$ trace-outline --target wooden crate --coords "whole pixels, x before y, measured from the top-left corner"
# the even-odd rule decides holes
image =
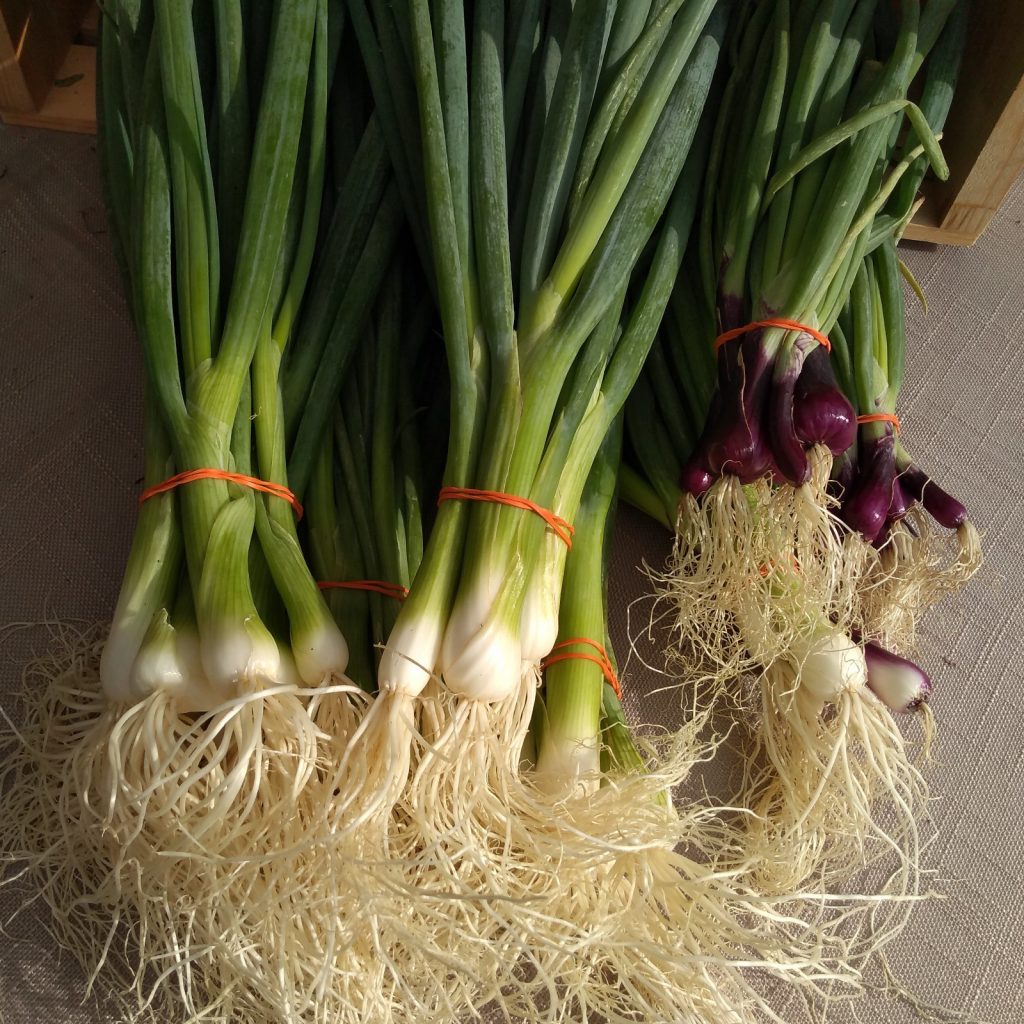
[[[924,188],[925,203],[904,235],[907,239],[957,245],[971,245],[980,237],[1020,174],[1024,171],[1024,0],[972,0],[968,36],[960,79],[941,143],[951,171],[947,182],[929,181]]]
[[[95,132],[96,42],[99,13],[94,0],[0,0],[0,115],[6,123],[81,132]]]

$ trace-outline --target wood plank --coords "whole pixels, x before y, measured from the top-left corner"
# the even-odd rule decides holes
[[[950,205],[942,219],[942,228],[953,235],[971,237],[973,241],[982,234],[1020,174],[1024,171],[1024,74],[980,150],[972,167],[955,199]]]
[[[978,236],[972,233],[962,234],[946,228],[935,221],[922,220],[918,217],[907,228],[903,235],[901,240],[930,243],[942,245],[969,246],[975,242]]]
[[[35,103],[19,61],[25,37],[27,14],[27,0],[5,0],[0,6],[0,109],[33,109]]]
[[[78,44],[96,46],[98,42],[101,13],[98,5],[94,2],[85,15],[77,32],[74,42]]]
[[[73,83],[63,87],[53,87],[40,110],[26,112],[3,112],[3,119],[7,124],[83,133],[95,133],[97,128],[95,96],[96,86],[96,47],[76,45],[71,47],[65,60],[56,77],[57,81],[74,79]]]
[[[974,0],[960,81],[941,143],[951,170],[947,182],[929,182],[926,205],[907,232],[907,238],[969,246],[980,237],[1024,167],[1024,2],[1011,0]]]
[[[923,201],[902,237],[907,240],[937,244],[964,246],[970,246],[977,240],[978,234],[960,231],[945,223],[935,193],[935,182],[926,181],[923,190]]]
[[[975,0],[971,5],[968,34],[959,83],[945,128],[943,145],[950,168],[949,181],[935,184],[936,193],[943,210],[961,193],[981,153],[1018,89],[1024,76],[1024,53],[1021,43],[1024,38],[1024,4],[1016,0]]]
[[[0,33],[0,109],[26,112],[37,109],[42,105],[65,57],[80,23],[92,0],[0,0],[0,20],[5,24]]]

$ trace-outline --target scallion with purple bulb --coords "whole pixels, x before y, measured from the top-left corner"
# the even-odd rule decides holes
[[[689,314],[681,324],[668,323],[627,411],[631,470],[623,475],[623,494],[677,529],[673,561],[659,586],[672,607],[673,655],[688,677],[702,679],[707,699],[724,706],[737,701],[766,759],[746,774],[743,799],[757,814],[749,826],[753,844],[766,853],[758,882],[774,892],[792,891],[813,876],[837,883],[881,848],[896,855],[898,883],[910,892],[916,884],[917,830],[926,791],[895,720],[870,689],[866,653],[856,637],[864,589],[877,558],[871,546],[837,519],[837,501],[827,490],[834,466],[856,481],[858,468],[849,450],[857,434],[856,412],[827,344],[865,261],[901,224],[904,176],[919,169],[924,157],[940,176],[946,170],[926,114],[905,99],[912,82],[939,38],[955,2],[901,2],[894,33],[876,3],[839,0],[819,5],[755,5],[737,42],[711,151],[698,249],[686,261],[691,277],[676,287]],[[895,448],[879,444],[877,510],[865,499],[864,517],[884,519],[907,496],[893,487]],[[664,369],[676,369],[675,400],[687,413],[674,409]],[[708,359],[714,358],[713,389],[689,384],[708,381]],[[913,128],[908,144],[898,142],[904,117]]]

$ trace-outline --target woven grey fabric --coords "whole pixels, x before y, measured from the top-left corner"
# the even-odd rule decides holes
[[[945,604],[924,623],[920,654],[937,687],[933,705],[940,727],[936,762],[929,769],[939,836],[925,860],[949,898],[920,906],[892,959],[901,980],[927,1001],[957,1009],[974,1019],[1006,1024],[1024,1019],[1024,982],[1018,965],[1024,944],[1024,730],[1024,483],[1024,348],[1020,345],[1024,323],[1024,184],[1019,184],[1003,212],[974,250],[912,248],[904,254],[930,299],[929,315],[911,307],[909,369],[901,410],[905,439],[920,461],[954,492],[966,498],[986,541],[988,567],[962,599]],[[0,522],[0,623],[101,619],[109,615],[129,545],[141,469],[141,364],[105,225],[94,139],[0,127]],[[109,1024],[99,1007],[82,999],[83,977],[48,939],[45,916],[28,911],[7,927],[9,938],[0,942],[0,1024],[34,1024],[42,1020]],[[668,552],[668,537],[627,510],[618,523],[612,581],[613,630],[628,692],[627,709],[635,720],[668,719],[678,707],[678,694],[655,693],[663,683],[635,654],[628,657],[627,612],[646,587],[636,567],[643,559],[658,566]],[[46,630],[0,633],[0,695],[13,691],[25,658],[46,644]],[[904,1024],[916,1018],[908,1007],[881,997],[867,1000],[856,1011],[863,1024]],[[0,920],[6,922],[25,893],[0,889]],[[629,632],[636,634],[647,613],[635,605]]]

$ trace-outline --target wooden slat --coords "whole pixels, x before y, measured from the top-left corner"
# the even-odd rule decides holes
[[[93,3],[85,15],[74,40],[76,44],[96,46],[98,42],[100,21],[101,16],[98,4]]]
[[[93,0],[0,0],[0,97],[0,111],[28,112],[39,108],[46,98],[65,58],[84,15]]]
[[[927,203],[916,215],[913,221],[906,229],[902,236],[905,240],[945,245],[968,246],[973,244],[977,239],[977,235],[969,233],[959,233],[943,225],[938,219],[933,208],[929,210]]]
[[[35,101],[20,62],[27,30],[28,10],[28,0],[4,0],[0,5],[0,110],[9,109],[22,110],[35,108]]]
[[[931,182],[925,208],[907,232],[906,238],[968,246],[980,237],[1024,167],[1024,0],[974,0],[961,77],[943,137],[943,149],[951,170],[948,182]]]
[[[96,133],[96,47],[76,45],[71,47],[65,60],[55,77],[58,81],[76,79],[73,83],[65,87],[52,87],[39,111],[17,112],[4,112],[3,119],[8,124],[84,133]]]

